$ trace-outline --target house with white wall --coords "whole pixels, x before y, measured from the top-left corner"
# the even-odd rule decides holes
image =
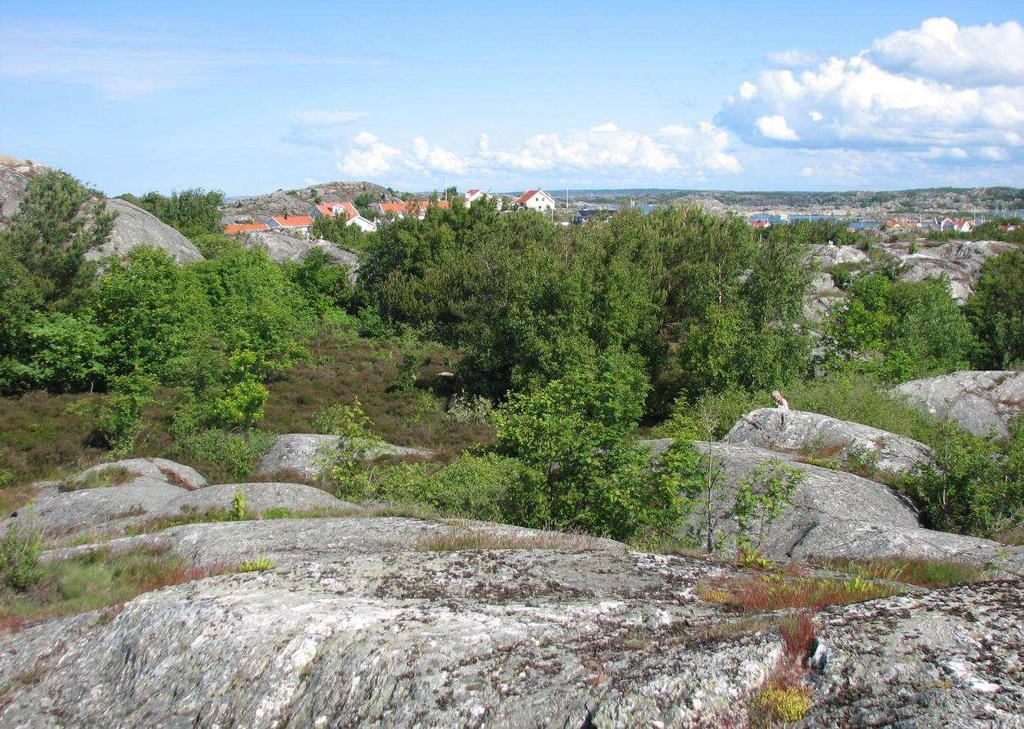
[[[464,194],[464,202],[467,206],[471,205],[478,200],[486,196],[486,195],[481,189],[469,189]]]
[[[302,233],[308,233],[309,228],[313,222],[312,216],[275,216],[266,220],[267,227],[271,230],[285,230],[289,232]]]
[[[533,189],[525,192],[516,200],[515,204],[519,207],[531,210],[544,211],[553,211],[556,206],[555,200],[546,192],[540,189]]]

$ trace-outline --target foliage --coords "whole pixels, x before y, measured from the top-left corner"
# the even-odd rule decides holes
[[[43,576],[43,569],[39,560],[42,549],[42,533],[13,525],[7,528],[0,543],[0,575],[4,584],[18,591],[24,591],[39,583]]]
[[[188,432],[178,435],[177,446],[195,462],[212,481],[240,481],[253,477],[258,460],[270,450],[274,440],[274,435],[253,430],[245,433],[235,433],[217,429],[210,429]]]
[[[767,685],[759,691],[754,700],[755,706],[775,718],[787,723],[801,721],[812,706],[810,694],[810,689],[804,686],[781,686]]]
[[[804,476],[800,470],[777,459],[771,459],[755,468],[750,474],[740,480],[731,514],[736,521],[737,529],[737,542],[741,551],[750,551],[760,548],[772,524],[782,513],[784,509],[791,501],[794,492]]]
[[[339,497],[360,495],[365,492],[372,478],[364,466],[367,461],[371,461],[381,453],[383,441],[373,433],[371,423],[357,399],[352,405],[335,405],[328,411],[331,427],[328,432],[339,437],[338,445],[325,451],[320,458],[321,479],[334,484]]]
[[[217,233],[221,231],[220,218],[220,209],[224,201],[224,194],[219,191],[206,191],[200,188],[193,188],[178,192],[173,192],[170,197],[154,192],[150,192],[139,198],[126,194],[122,198],[146,210],[187,237],[192,238],[207,233]]]
[[[232,521],[241,521],[247,519],[247,512],[245,495],[241,488],[237,488],[233,495],[231,505],[228,516],[228,519]]]
[[[453,396],[447,410],[448,416],[457,423],[489,423],[493,421],[494,405],[492,401],[482,396],[469,396],[463,392]]]
[[[143,410],[153,399],[157,381],[151,376],[142,373],[112,378],[110,383],[111,393],[101,401],[81,401],[75,406],[78,412],[89,412],[96,417],[96,428],[93,437],[116,454],[126,455],[134,446],[140,433]]]
[[[984,568],[967,562],[949,562],[940,560],[889,558],[875,558],[866,560],[844,559],[828,559],[815,562],[821,567],[854,575],[864,579],[902,582],[932,588],[939,588],[980,581],[987,578],[988,574]]]
[[[937,530],[986,536],[1017,525],[1024,520],[1024,449],[1024,424],[1018,419],[1009,442],[1002,445],[970,434],[947,425],[942,426],[942,437],[932,444],[935,451],[934,461],[918,466],[900,487],[920,506],[924,525]]]
[[[967,303],[964,311],[978,341],[975,363],[978,367],[989,369],[1009,369],[1024,364],[1024,251],[1008,251],[990,259],[983,265],[974,294]]]
[[[874,273],[857,278],[848,288],[849,297],[845,306],[836,308],[826,326],[825,341],[827,350],[826,365],[832,371],[843,369],[873,374],[888,382],[902,381],[963,368],[973,347],[973,338],[963,314],[952,299],[946,281],[933,279],[917,282],[894,281],[882,274]]]
[[[529,526],[574,529],[625,540],[644,531],[667,532],[678,523],[680,513],[676,495],[678,487],[672,473],[655,471],[648,451],[630,442],[628,436],[642,412],[643,400],[648,386],[635,358],[623,354],[606,356],[594,364],[584,365],[527,393],[514,393],[496,414],[497,439],[500,452],[520,460],[525,468],[513,494],[514,522]]]
[[[275,565],[273,561],[266,557],[258,557],[244,562],[239,565],[237,571],[240,573],[259,572],[268,571],[274,569]]]

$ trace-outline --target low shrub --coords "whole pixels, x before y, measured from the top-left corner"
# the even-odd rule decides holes
[[[59,490],[63,492],[120,485],[132,480],[137,474],[123,467],[117,466],[109,466],[103,469],[88,472],[84,478],[78,479],[68,479],[61,482]]]
[[[800,685],[791,686],[769,683],[760,690],[754,700],[755,707],[768,714],[775,719],[788,723],[800,721],[810,709],[812,705],[810,688]]]
[[[25,529],[16,525],[9,527],[0,543],[0,575],[5,585],[18,591],[24,591],[40,582],[44,572],[39,559],[42,549],[42,534],[37,531]]]
[[[255,472],[258,460],[273,446],[275,435],[259,431],[253,431],[238,433],[215,429],[200,431],[186,435],[178,441],[178,445],[213,482],[222,482],[240,481],[251,478]]]
[[[437,552],[503,550],[526,550],[533,549],[556,550],[577,550],[586,549],[590,546],[588,538],[580,535],[548,532],[530,533],[509,533],[482,531],[459,530],[427,536],[418,541],[416,547],[417,551]]]

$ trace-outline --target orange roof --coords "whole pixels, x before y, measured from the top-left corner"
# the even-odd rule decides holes
[[[230,224],[225,226],[224,229],[225,234],[231,235],[251,231],[265,231],[270,229],[265,223],[243,223],[241,224]]]
[[[311,216],[275,216],[271,219],[280,226],[283,227],[307,227],[313,224],[313,220]]]
[[[321,213],[327,217],[333,217],[335,208],[340,207],[345,211],[347,219],[350,220],[359,215],[359,212],[351,202],[343,201],[329,201],[316,206]]]
[[[432,204],[440,208],[449,208],[449,202],[442,200],[432,203],[429,201],[415,201],[392,203],[380,203],[379,207],[382,213],[404,214],[414,210],[419,214],[423,214]]]
[[[534,190],[529,190],[524,193],[517,199],[516,203],[520,205],[525,205],[526,202],[535,195],[541,191],[538,189],[532,189]]]

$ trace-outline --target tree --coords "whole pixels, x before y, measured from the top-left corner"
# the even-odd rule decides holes
[[[201,188],[192,188],[179,192],[174,192],[168,197],[156,192],[150,192],[139,198],[128,194],[120,196],[153,214],[163,222],[175,228],[185,236],[191,238],[204,234],[221,232],[220,209],[224,201],[224,193],[219,191],[206,191]]]
[[[987,260],[983,266],[975,292],[965,306],[965,313],[978,341],[978,346],[974,358],[978,368],[1007,369],[1024,364],[1024,254],[1020,251],[1009,251]]]
[[[498,447],[506,455],[520,460],[526,467],[510,501],[515,505],[514,521],[530,526],[579,530],[625,540],[649,532],[666,534],[678,524],[677,484],[656,471],[649,451],[631,442],[628,437],[641,414],[648,386],[637,358],[622,354],[607,354],[592,365],[583,365],[527,393],[514,393],[496,415]]]

